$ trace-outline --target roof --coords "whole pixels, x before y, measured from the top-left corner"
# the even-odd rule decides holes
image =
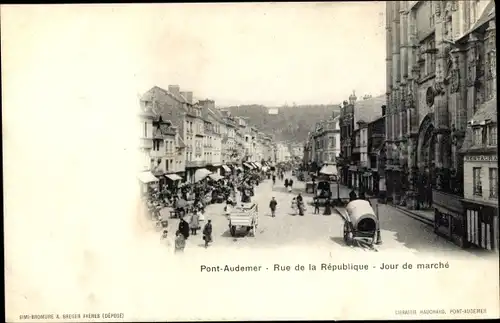
[[[480,123],[491,122],[496,122],[497,120],[497,110],[496,112],[497,101],[496,97],[492,99],[481,104],[476,112],[472,118],[469,122],[471,125],[482,124]]]
[[[178,143],[179,148],[185,148],[186,146],[182,138],[182,136],[179,136],[179,145]]]
[[[475,31],[483,26],[488,22],[493,19],[495,19],[495,4],[493,0],[491,0],[486,6],[482,13],[480,17],[473,26],[473,27],[468,30],[458,41],[462,40]]]
[[[357,101],[354,106],[354,130],[360,127],[356,124],[361,121],[368,123],[370,123],[375,120],[382,116],[382,112],[381,107],[386,104],[386,95],[382,95],[365,100]]]

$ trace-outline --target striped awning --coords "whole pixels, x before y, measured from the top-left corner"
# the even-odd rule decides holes
[[[259,168],[262,168],[262,165],[258,162],[253,163]]]
[[[138,178],[142,183],[146,183],[157,182],[160,180],[149,171],[145,171],[147,172],[143,172],[139,173]]]
[[[182,178],[176,174],[166,174],[165,177],[166,177],[173,181],[182,180]]]
[[[231,172],[231,169],[226,165],[222,165],[222,169],[223,167],[224,171],[229,172]]]
[[[250,169],[253,169],[255,167],[249,163],[244,163],[243,165]]]

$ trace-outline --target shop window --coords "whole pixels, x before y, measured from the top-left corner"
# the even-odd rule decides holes
[[[481,167],[474,167],[473,170],[473,194],[477,196],[482,196],[482,192],[481,173]]]
[[[498,177],[497,168],[490,168],[489,171],[489,182],[490,198],[497,198],[498,196]]]

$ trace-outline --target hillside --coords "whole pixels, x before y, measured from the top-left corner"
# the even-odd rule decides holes
[[[316,122],[330,117],[335,111],[335,115],[339,115],[340,109],[338,105],[317,105],[311,106],[273,107],[267,107],[260,105],[243,105],[241,106],[233,106],[226,108],[233,115],[247,118],[249,124],[256,127],[265,133],[274,134],[277,141],[287,141],[302,142],[306,140],[308,132],[313,128]],[[268,109],[278,109],[278,113],[273,115],[268,113]]]

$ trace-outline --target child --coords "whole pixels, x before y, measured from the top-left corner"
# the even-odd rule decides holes
[[[297,202],[295,196],[292,200],[291,205],[292,211],[292,215],[294,215],[295,216],[297,212]]]
[[[185,247],[185,238],[178,229],[176,232],[175,247],[175,252],[183,252]]]

